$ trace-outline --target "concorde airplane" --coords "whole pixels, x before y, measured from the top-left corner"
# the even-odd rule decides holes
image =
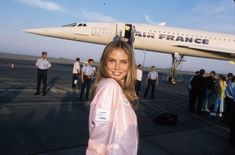
[[[135,49],[158,52],[171,54],[172,58],[172,62],[171,75],[173,82],[175,75],[175,71],[177,67],[182,61],[184,56],[191,56],[195,57],[216,59],[230,61],[235,63],[235,35],[220,33],[211,32],[188,29],[176,28],[160,25],[141,24],[133,23],[100,23],[85,22],[81,23],[74,23],[59,27],[48,28],[28,29],[23,30],[23,31],[35,34],[40,35],[51,37],[71,40],[105,45],[115,39],[122,39],[128,41],[132,40],[130,35],[134,27],[135,29],[133,45]]]

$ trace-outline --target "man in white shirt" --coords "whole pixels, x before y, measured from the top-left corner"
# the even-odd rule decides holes
[[[137,73],[136,80],[136,95],[139,96],[139,91],[141,86],[142,76],[143,75],[142,66],[140,63],[137,67],[136,75]]]
[[[154,99],[154,95],[155,87],[158,83],[158,74],[155,69],[155,66],[151,66],[151,70],[148,74],[146,81],[147,85],[147,87],[145,91],[144,96],[146,99],[148,92],[149,88],[152,87],[151,92],[151,99]]]
[[[43,80],[43,94],[41,95],[45,96],[46,94],[47,78],[47,72],[48,70],[51,66],[50,62],[49,62],[47,57],[47,53],[45,50],[43,53],[42,51],[42,56],[41,58],[37,60],[36,64],[35,64],[37,68],[37,84],[36,91],[35,95],[40,95],[41,80],[42,82]]]
[[[82,100],[85,89],[86,89],[86,100],[88,100],[90,90],[91,84],[93,77],[95,74],[94,68],[92,67],[93,63],[93,59],[89,59],[88,62],[88,64],[82,68],[81,75],[81,80],[82,84],[80,96],[80,100]]]
[[[77,86],[78,79],[80,72],[80,58],[76,58],[76,61],[73,66],[73,71],[72,84],[72,88],[75,88],[76,84]]]

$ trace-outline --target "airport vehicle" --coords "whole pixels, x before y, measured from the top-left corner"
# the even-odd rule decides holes
[[[205,58],[217,59],[230,61],[235,63],[235,35],[220,33],[211,32],[188,29],[170,27],[162,25],[139,24],[135,23],[96,23],[84,22],[82,23],[74,23],[60,27],[46,28],[31,29],[27,29],[23,30],[23,31],[39,35],[64,39],[79,41],[98,44],[107,44],[111,41],[115,39],[122,39],[128,41],[132,40],[131,37],[133,26],[135,29],[133,46],[136,49],[157,52],[159,52],[171,54],[172,58],[171,78],[174,83],[175,72],[178,66],[182,63],[184,56],[189,56]]]

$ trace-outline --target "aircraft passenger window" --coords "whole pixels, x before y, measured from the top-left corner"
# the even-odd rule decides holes
[[[144,37],[146,37],[146,33],[144,31],[143,36]]]

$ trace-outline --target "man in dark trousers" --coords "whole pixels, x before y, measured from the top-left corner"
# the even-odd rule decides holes
[[[155,71],[155,66],[151,66],[151,70],[148,74],[146,81],[147,85],[147,87],[145,91],[144,96],[146,99],[148,92],[149,88],[152,87],[151,92],[151,99],[154,99],[154,95],[155,87],[158,83],[158,74],[156,70]]]
[[[93,63],[93,59],[89,59],[88,62],[88,64],[82,68],[81,76],[82,88],[81,86],[80,100],[84,99],[83,98],[83,95],[86,88],[86,100],[88,100],[90,89],[92,80],[95,73],[93,66],[92,68]]]
[[[210,107],[212,103],[214,103],[216,92],[216,83],[217,81],[215,77],[216,75],[215,71],[211,71],[209,75],[210,76],[205,77],[206,91],[205,98],[203,104],[202,110],[208,112],[209,112],[209,107]]]
[[[200,114],[202,109],[202,104],[204,97],[205,99],[206,91],[206,84],[204,75],[206,70],[202,69],[200,71],[200,74],[196,76],[194,76],[191,82],[191,93],[192,93],[190,105],[190,111],[193,112],[195,111],[195,106],[197,100],[198,102],[197,109],[197,113]]]
[[[142,70],[142,66],[143,65],[139,64],[136,71],[136,84],[135,88],[136,92],[136,95],[139,96],[139,91],[141,86],[143,71]]]
[[[230,120],[230,134],[229,141],[232,146],[235,147],[235,76],[233,76],[231,80],[231,85],[230,87],[233,93],[232,92],[233,98],[233,102],[231,102],[230,108],[230,112],[231,112],[228,119]]]
[[[41,95],[45,96],[46,94],[47,78],[47,72],[48,70],[51,66],[50,62],[49,62],[47,57],[47,53],[45,50],[43,53],[42,51],[42,56],[41,58],[37,60],[36,64],[35,64],[37,68],[37,84],[36,91],[35,95],[40,95],[41,80],[42,82],[43,80],[43,94]]]
[[[77,84],[79,75],[80,73],[80,57],[79,59],[77,56],[76,61],[73,66],[73,71],[72,84],[72,88],[75,88]]]
[[[228,73],[227,75],[227,79],[226,84],[227,82],[227,87],[225,93],[225,110],[223,120],[224,124],[228,127],[230,127],[231,123],[231,120],[228,118],[231,118],[231,115],[232,105],[234,101],[233,102],[233,97],[235,92],[233,92],[234,86],[234,84],[232,80],[234,77],[232,73]]]

